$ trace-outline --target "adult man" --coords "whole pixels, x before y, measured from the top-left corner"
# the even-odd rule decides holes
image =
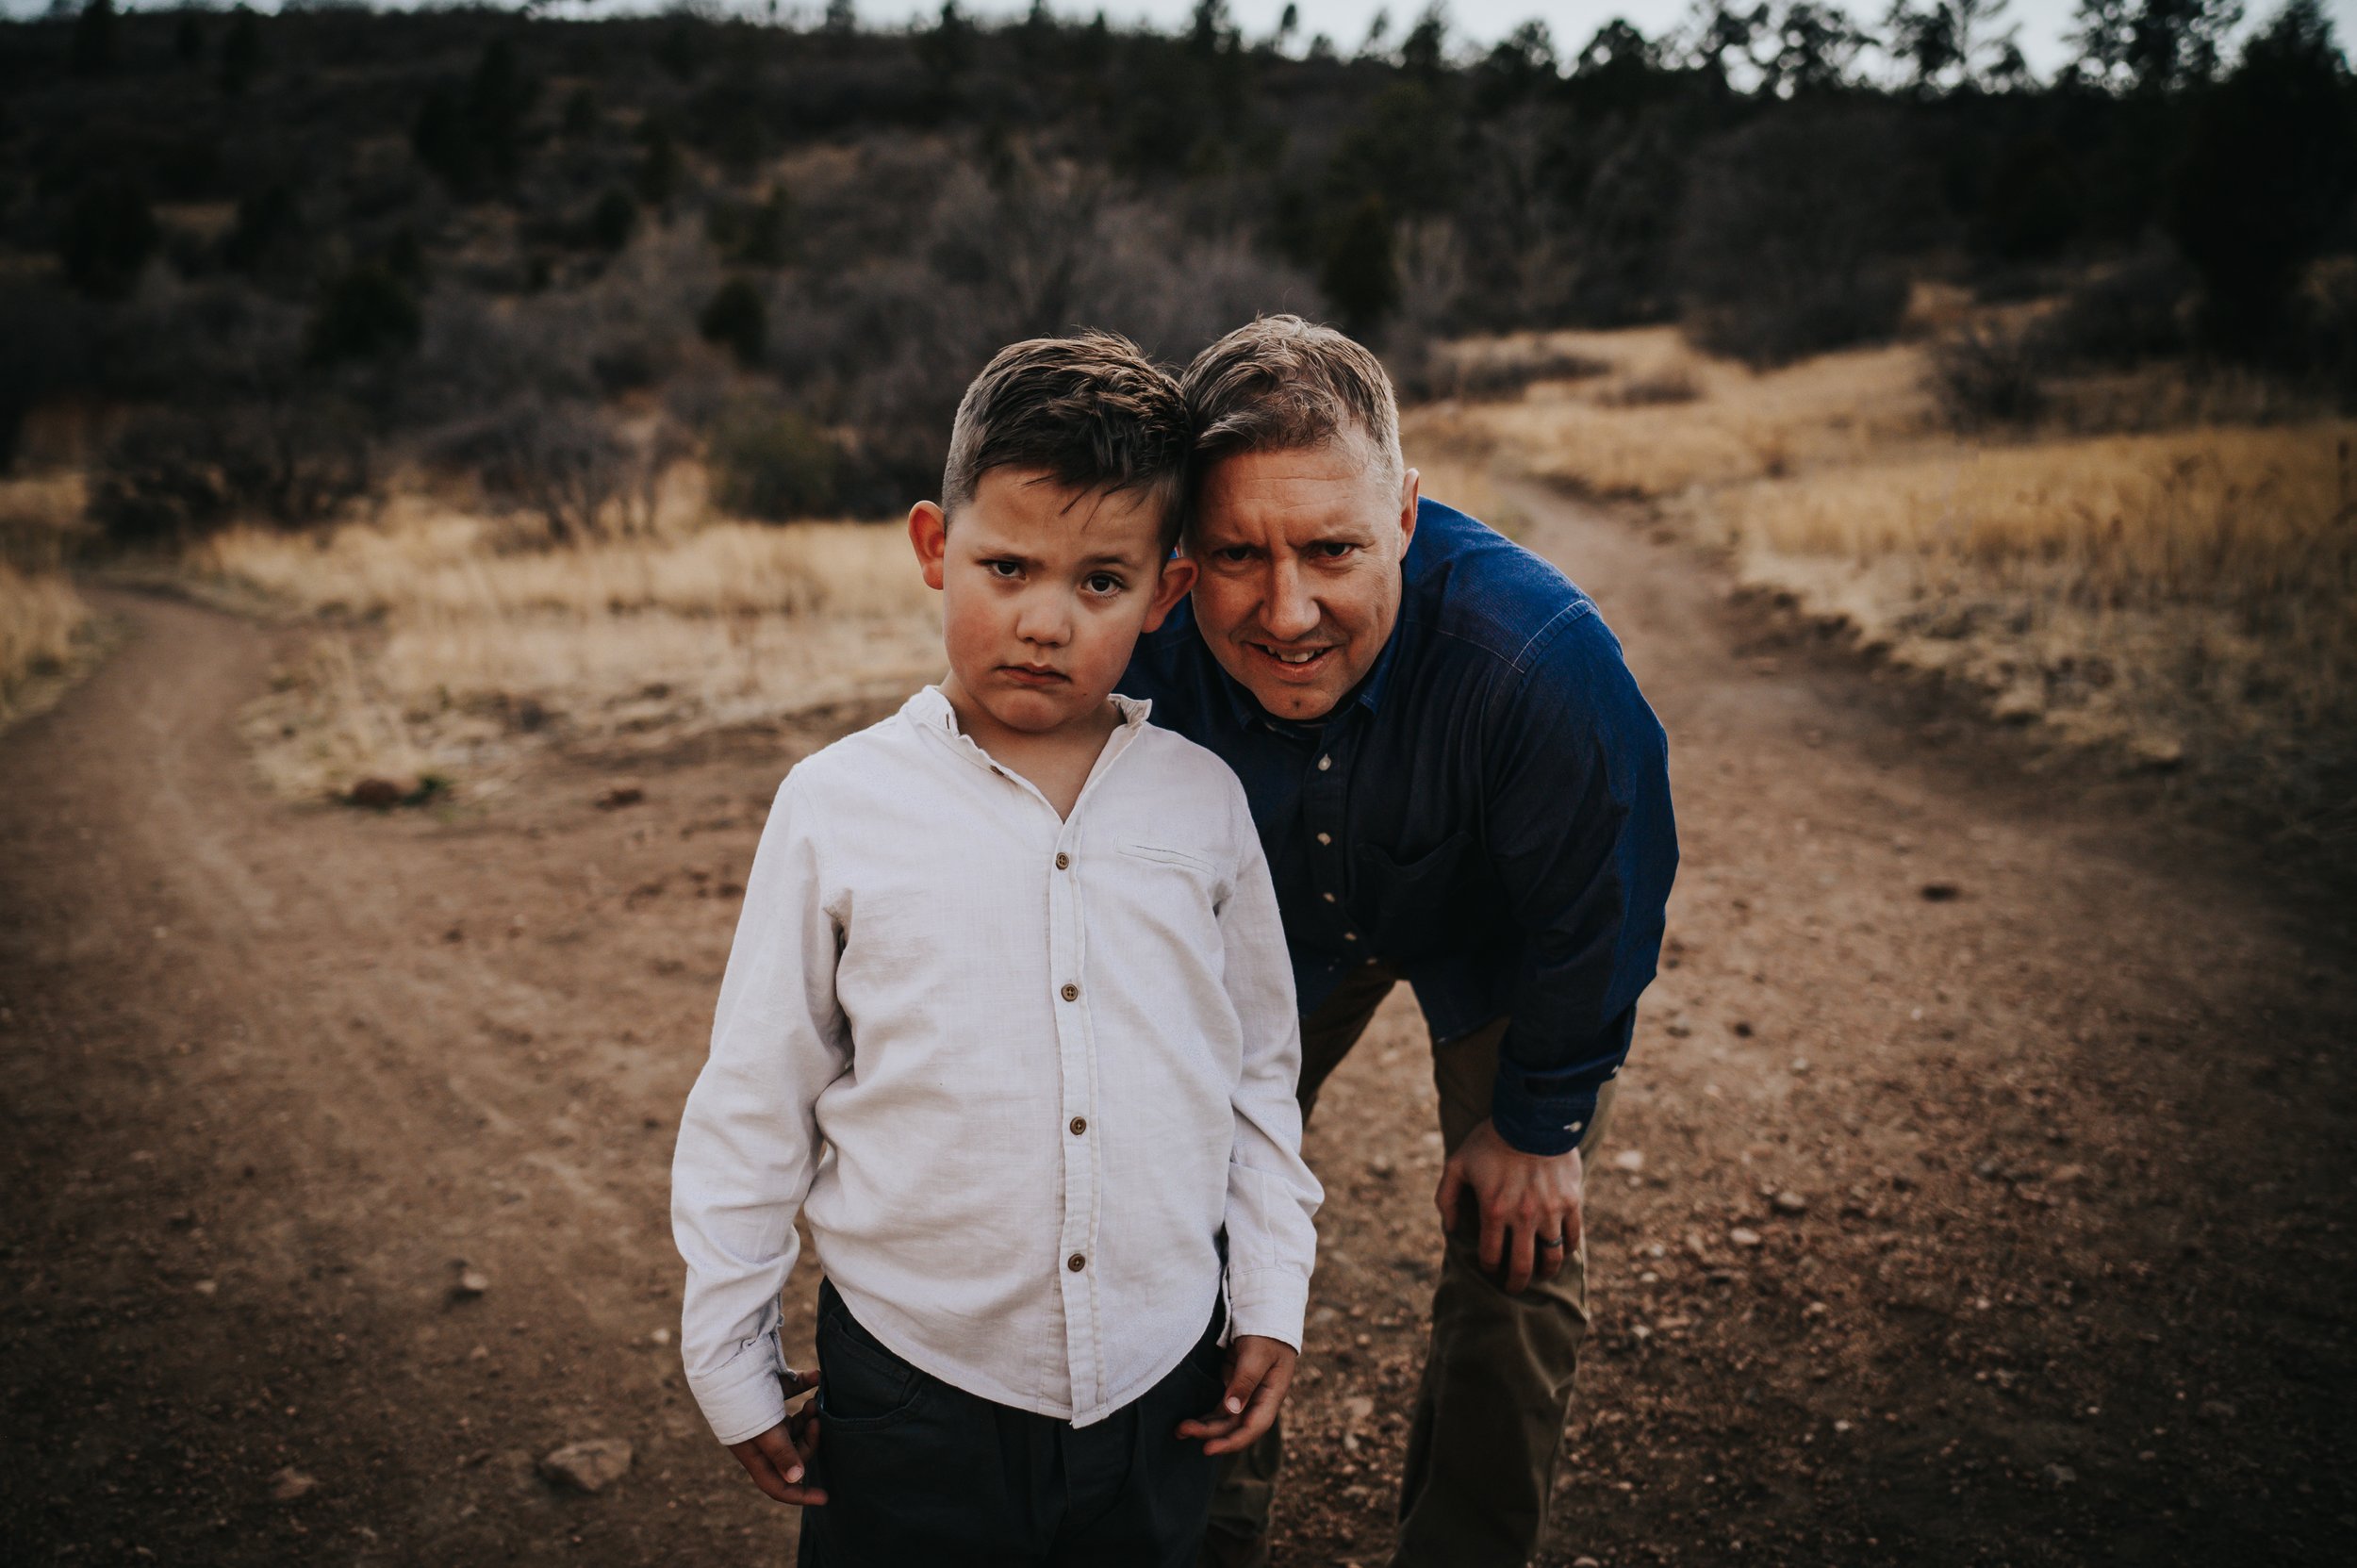
[[[1153,718],[1217,751],[1242,778],[1274,873],[1303,1012],[1303,1112],[1398,977],[1411,982],[1433,1036],[1446,1163],[1436,1197],[1448,1236],[1406,1461],[1395,1565],[1523,1564],[1541,1537],[1586,1317],[1581,1149],[1592,1147],[1632,1033],[1636,998],[1653,975],[1676,855],[1662,733],[1591,602],[1551,567],[1468,517],[1426,501],[1399,452],[1394,394],[1378,360],[1343,335],[1282,315],[1239,329],[1197,356],[1183,384],[1195,429],[1195,487],[1187,547],[1201,571],[1191,602],[1141,644],[1120,689],[1154,701]],[[1275,1431],[1223,1473],[1206,1561],[1261,1562],[1281,1438]]]

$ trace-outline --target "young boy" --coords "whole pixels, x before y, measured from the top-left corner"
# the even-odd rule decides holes
[[[908,528],[927,583],[942,592],[948,675],[886,720],[802,760],[782,784],[759,846],[718,1003],[710,1057],[686,1104],[674,1164],[673,1230],[687,1266],[682,1346],[690,1385],[716,1431],[769,1496],[803,1505],[802,1564],[1192,1564],[1204,1531],[1214,1455],[1244,1448],[1272,1424],[1299,1348],[1320,1188],[1299,1157],[1295,998],[1269,875],[1243,791],[1226,766],[1112,692],[1136,640],[1187,592],[1195,567],[1173,556],[1188,424],[1175,383],[1123,338],[1093,334],[1010,346],[969,387],[957,412],[941,502],[915,505]],[[778,1340],[781,1288],[796,1257],[799,1208],[822,1263],[816,1375],[788,1369]],[[818,1395],[788,1426],[787,1398],[815,1386]]]

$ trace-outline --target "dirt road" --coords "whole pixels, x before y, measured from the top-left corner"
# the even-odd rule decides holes
[[[1566,1469],[1557,1561],[1833,1564],[2341,1561],[2357,1537],[2350,1428],[2352,940],[2348,910],[2269,887],[2246,860],[2074,775],[2019,772],[2013,750],[1924,717],[1856,670],[1758,640],[1705,566],[1611,520],[1524,491],[1529,536],[1597,595],[1671,732],[1685,850],[1667,969],[1648,999],[1608,1153],[1591,1176],[1597,1321]],[[635,766],[642,801],[602,809],[614,771],[556,756],[494,801],[385,817],[270,802],[250,784],[231,717],[267,681],[274,633],[173,601],[112,598],[137,635],[62,705],[0,738],[0,1073],[6,1110],[0,1524],[12,1562],[778,1562],[793,1522],[740,1479],[684,1395],[673,1347],[679,1268],[667,1233],[668,1163],[764,808],[791,759],[867,715],[844,713]],[[1404,991],[1322,1100],[1310,1151],[1330,1192],[1279,1560],[1296,1566],[1378,1562],[1438,1244],[1428,1198],[1438,1161],[1421,1032]],[[573,1438],[634,1443],[628,1477],[593,1497],[536,1477],[533,1459]],[[807,1346],[810,1276],[788,1291]]]

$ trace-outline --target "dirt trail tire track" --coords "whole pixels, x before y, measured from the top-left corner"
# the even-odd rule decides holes
[[[1855,671],[1746,643],[1708,570],[1610,520],[1536,489],[1514,491],[1528,536],[1597,595],[1671,732],[1685,857],[1671,934],[1591,1205],[1596,1317],[1550,1560],[1839,1563],[2333,1560],[2351,1536],[2348,1044],[2356,1016],[2346,912],[2294,905],[2238,870],[2232,850],[2010,776],[1999,751],[1928,751],[1898,704]],[[829,729],[740,737],[637,767],[644,804],[596,810],[610,776],[591,762],[549,757],[510,795],[440,814],[380,817],[270,802],[252,784],[232,720],[266,681],[277,635],[174,601],[110,598],[137,635],[59,707],[0,738],[0,1065],[8,1121],[1,1530],[34,1560],[437,1562],[780,1560],[792,1523],[734,1476],[680,1388],[666,1198],[672,1127],[700,1058],[744,871],[776,779]],[[1378,1560],[1433,1270],[1431,1101],[1422,1033],[1403,990],[1323,1098],[1310,1150],[1332,1195],[1280,1523],[1285,1564]],[[532,1475],[532,1457],[572,1438],[612,1434],[637,1445],[634,1471],[608,1494],[565,1496]],[[460,1258],[491,1279],[480,1299],[453,1299]],[[317,1483],[297,1499],[272,1496],[289,1465]],[[788,1288],[804,1346],[813,1279]]]

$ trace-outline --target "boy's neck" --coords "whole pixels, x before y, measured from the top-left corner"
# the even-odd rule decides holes
[[[965,692],[952,672],[941,682],[940,689],[951,706],[962,733],[1001,767],[1023,777],[1047,798],[1061,817],[1068,817],[1109,737],[1122,725],[1121,712],[1110,698],[1086,714],[1045,731],[1020,731],[998,722]]]

